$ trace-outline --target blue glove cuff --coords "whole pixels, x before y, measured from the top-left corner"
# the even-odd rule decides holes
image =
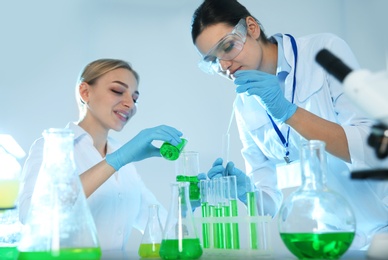
[[[298,107],[295,104],[291,103],[290,104],[287,109],[285,115],[281,118],[279,119],[283,122],[287,121],[296,111]]]
[[[118,160],[118,156],[113,153],[109,154],[107,154],[105,159],[107,163],[111,166],[117,171],[122,167],[122,165],[119,159]]]

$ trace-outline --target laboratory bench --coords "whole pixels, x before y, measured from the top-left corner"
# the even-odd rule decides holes
[[[123,260],[141,259],[135,251],[127,251],[129,252],[121,251],[103,251],[102,255],[101,260]],[[298,259],[291,254],[292,253],[282,252],[279,253],[275,252],[270,256],[262,257],[255,255],[248,256],[244,256],[243,260],[257,259],[290,260],[294,260]],[[364,260],[368,259],[366,255],[366,251],[348,250],[339,260]],[[235,260],[239,260],[243,258],[231,255],[229,256],[224,254],[219,256],[215,255],[208,255],[204,254],[198,259],[212,259]]]

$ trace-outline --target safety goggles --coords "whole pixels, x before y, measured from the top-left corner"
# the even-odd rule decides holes
[[[220,72],[220,67],[219,60],[226,60],[226,61],[234,59],[242,50],[244,46],[246,39],[247,32],[247,28],[245,19],[241,19],[238,23],[234,28],[232,32],[223,37],[220,41],[207,52],[199,62],[198,65],[200,69],[209,74],[214,74],[214,72]]]

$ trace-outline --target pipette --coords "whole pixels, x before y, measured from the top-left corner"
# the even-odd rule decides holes
[[[232,122],[234,117],[235,111],[235,102],[234,100],[230,118],[227,130],[225,134],[223,134],[222,143],[222,157],[225,163],[227,163],[229,160],[230,140],[230,131]]]

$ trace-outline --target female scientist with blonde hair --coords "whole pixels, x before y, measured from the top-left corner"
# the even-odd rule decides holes
[[[110,130],[120,131],[136,113],[136,103],[139,97],[139,76],[126,61],[114,59],[101,59],[92,62],[85,67],[81,73],[76,88],[76,95],[80,112],[79,122],[70,122],[66,127],[71,129],[75,132],[74,149],[74,158],[91,212],[97,228],[98,236],[102,250],[123,250],[126,246],[133,227],[143,232],[146,225],[149,204],[160,204],[144,184],[139,176],[133,163],[151,157],[160,156],[159,149],[150,143],[154,140],[168,141],[176,146],[180,141],[181,132],[172,127],[163,125],[143,130],[128,142],[121,146],[108,135]],[[43,151],[44,139],[40,138],[34,142],[24,166],[22,175],[24,187],[20,197],[20,221],[24,223],[30,204],[32,195],[43,157]],[[160,213],[161,218],[166,219],[167,211],[161,206]]]

